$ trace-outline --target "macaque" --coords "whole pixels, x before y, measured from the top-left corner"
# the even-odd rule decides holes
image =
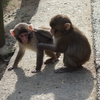
[[[19,62],[22,58],[25,52],[25,51],[27,48],[32,50],[35,51],[36,51],[37,55],[36,69],[31,72],[34,73],[35,73],[40,71],[41,69],[41,65],[42,67],[43,61],[44,51],[45,51],[46,54],[50,57],[51,57],[50,59],[46,60],[45,64],[50,63],[55,63],[58,59],[59,55],[60,57],[59,53],[56,53],[56,54],[53,52],[49,50],[44,50],[43,50],[37,47],[37,44],[40,43],[45,43],[52,44],[53,42],[52,36],[49,31],[42,30],[38,29],[34,29],[30,23],[30,25],[25,23],[20,23],[18,24],[14,27],[15,28],[10,30],[11,35],[15,37],[18,42],[19,48],[19,50],[16,58],[12,67],[8,68],[8,70],[13,70],[11,69],[17,68],[17,66]]]
[[[60,15],[60,14],[55,16],[50,20],[51,32],[53,36],[53,44],[39,43],[38,46],[39,48],[47,50],[51,50],[51,51],[63,53],[64,55],[63,59],[64,65],[63,67],[56,70],[54,71],[57,73],[71,72],[79,69],[83,67],[82,66],[85,62],[89,60],[91,52],[90,44],[89,44],[88,40],[84,34],[77,28],[73,25],[70,19],[65,15]]]

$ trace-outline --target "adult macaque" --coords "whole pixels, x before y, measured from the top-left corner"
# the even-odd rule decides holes
[[[59,52],[64,54],[63,63],[64,61],[64,67],[56,70],[54,71],[57,73],[69,72],[74,71],[80,68],[82,68],[82,66],[85,62],[89,60],[91,52],[90,45],[85,35],[77,28],[72,24],[69,18],[65,15],[57,15],[53,17],[50,22],[51,30],[52,35],[53,33],[53,44],[48,44],[42,43],[38,44],[38,47],[42,49],[49,50],[51,50],[55,52]]]
[[[20,24],[16,25],[14,29],[10,30],[10,32],[16,39],[18,41],[19,49],[17,56],[12,67],[8,68],[8,70],[13,70],[11,69],[17,68],[17,66],[19,62],[22,58],[25,52],[26,48],[30,49],[37,52],[37,59],[36,66],[36,70],[31,71],[34,72],[32,73],[37,72],[41,70],[42,62],[43,64],[43,59],[44,53],[43,55],[43,50],[37,47],[37,44],[40,43],[46,43],[51,44],[53,43],[52,34],[51,36],[50,32],[43,30],[41,30],[33,29],[32,25],[31,25],[24,23],[18,23]],[[59,53],[55,54],[55,53],[49,50],[45,50],[45,53],[50,57],[51,57],[50,59],[46,60],[45,64],[46,63],[53,63],[57,61],[59,56]]]

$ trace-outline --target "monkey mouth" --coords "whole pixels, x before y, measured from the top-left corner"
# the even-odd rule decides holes
[[[27,44],[29,42],[27,41],[24,40],[23,42],[22,40],[23,44]]]

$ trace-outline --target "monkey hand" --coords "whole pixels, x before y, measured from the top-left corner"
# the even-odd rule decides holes
[[[31,73],[37,73],[41,71],[39,70],[35,70],[31,71]]]
[[[13,66],[8,68],[8,71],[10,71],[17,68],[17,65],[13,65]]]

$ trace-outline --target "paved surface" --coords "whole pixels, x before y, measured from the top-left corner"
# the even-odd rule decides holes
[[[93,16],[91,19],[91,0],[41,0],[37,0],[38,4],[36,9],[34,9],[30,19],[26,18],[28,22],[33,24],[34,27],[45,26],[49,26],[49,20],[56,14],[65,14],[71,18],[73,24],[77,26],[80,30],[84,32],[84,33],[87,37],[91,45],[91,47],[92,53],[89,61],[85,64],[84,65],[84,69],[71,73],[56,74],[52,71],[55,69],[62,66],[63,65],[62,60],[63,55],[60,57],[60,61],[55,64],[43,65],[42,70],[42,72],[35,74],[31,73],[31,69],[32,71],[35,67],[36,58],[36,54],[35,53],[31,51],[27,51],[21,62],[19,64],[19,68],[15,70],[9,71],[6,70],[4,75],[0,82],[0,100],[97,100],[97,94],[96,90],[97,88],[96,84],[97,82],[96,77],[96,73],[94,61],[95,59],[94,52],[93,33],[92,26],[92,22]],[[22,8],[19,9],[16,13],[16,16],[18,16],[17,14],[20,13],[20,15],[23,11],[25,13],[30,14],[31,7],[35,6],[34,1],[29,7],[25,6],[27,9],[27,11]],[[13,63],[16,56],[18,49],[17,49],[14,55],[10,61],[8,67],[12,66]],[[11,25],[10,26],[14,23],[16,23],[16,18],[15,20],[7,24]],[[93,1],[92,6],[96,5]],[[19,17],[18,22],[22,21]],[[46,57],[46,55],[44,59],[48,58]]]
[[[100,1],[98,0],[93,0],[92,4],[92,8],[93,14],[92,12],[92,17],[93,21],[92,19],[93,23],[93,30],[94,38],[95,52],[95,60],[97,71],[97,82],[98,80],[97,87],[97,91],[98,89],[97,93],[98,91],[97,96],[98,100],[100,100],[100,10],[97,9],[100,9]]]

